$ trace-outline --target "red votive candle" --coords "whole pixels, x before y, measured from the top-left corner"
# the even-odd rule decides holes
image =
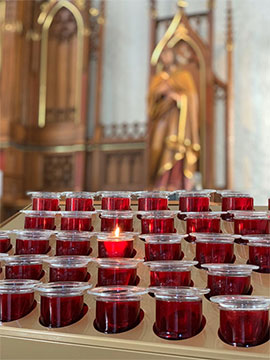
[[[220,314],[220,322],[219,335],[223,341],[233,346],[248,347],[258,345],[268,340],[269,324],[269,299],[261,296],[245,296],[229,295],[227,296],[215,296],[210,298],[211,301],[219,304]]]
[[[135,233],[125,232],[118,235],[114,233],[97,233],[98,249],[98,258],[112,258],[119,257],[130,258],[134,256],[134,250],[133,246],[134,238]]]
[[[137,285],[137,268],[139,263],[144,260],[140,259],[114,258],[96,258],[95,260],[98,266],[98,282],[97,286],[109,286],[116,285],[120,286],[127,285]]]
[[[171,211],[167,210],[165,211],[161,211],[157,210],[159,211],[143,212],[138,212],[139,215],[141,220],[141,233],[144,234],[156,234],[171,233],[175,233],[176,231],[175,227],[174,226],[174,220],[176,213],[175,211]]]
[[[67,231],[71,230],[84,231],[91,231],[93,230],[92,223],[92,216],[96,213],[93,211],[65,211],[61,212],[61,230]]]
[[[95,193],[89,192],[66,192],[62,194],[65,196],[65,210],[68,211],[94,211],[94,197]]]
[[[56,237],[56,256],[67,255],[85,255],[85,256],[89,255],[92,251],[90,243],[90,239],[93,235],[92,233],[76,231],[58,231]]]
[[[53,328],[57,328],[69,325],[74,323],[81,319],[84,314],[84,294],[86,290],[91,288],[91,285],[83,282],[73,282],[58,282],[43,284],[37,287],[36,289],[40,294],[40,321],[42,325]]]
[[[270,234],[270,215],[265,212],[245,211],[247,212],[234,211],[230,213],[233,215],[234,227],[234,233],[242,235],[259,234]]]
[[[44,230],[39,231],[35,230],[17,230],[13,232],[16,234],[16,255],[33,254],[45,254],[50,251],[50,246],[49,239],[53,232]]]
[[[90,278],[87,271],[88,264],[92,259],[88,257],[84,256],[58,256],[56,257],[52,257],[44,261],[49,265],[49,282],[58,282],[75,281],[84,282],[89,280]]]
[[[111,232],[115,230],[117,228],[119,228],[121,232],[132,232],[133,230],[133,220],[134,212],[130,211],[102,211],[100,212],[101,224],[101,232]]]
[[[58,212],[50,211],[46,211],[26,210],[21,210],[20,212],[24,214],[25,214],[24,227],[26,229],[32,229],[37,230],[35,229],[42,230],[54,230],[55,228],[55,217],[57,213]]]
[[[107,287],[99,287],[89,291],[87,293],[94,295],[96,299],[96,318],[94,324],[96,329],[104,333],[120,333],[131,329],[138,325],[142,317],[142,311],[140,308],[140,304],[141,296],[147,292],[146,290],[138,287],[126,286],[118,287],[120,286],[111,286]]]
[[[181,250],[181,241],[184,235],[170,234],[155,234],[151,235],[145,235],[141,238],[145,239],[145,261],[169,260],[181,260],[184,255]]]
[[[210,193],[208,192],[201,191],[197,192],[180,192],[179,195],[179,210],[182,212],[198,212],[209,211],[210,209]]]
[[[40,282],[33,280],[0,280],[0,321],[5,322],[13,321],[21,318],[28,314],[33,309],[34,305],[34,287]]]
[[[176,286],[192,286],[191,273],[191,267],[199,263],[196,261],[181,261],[174,260],[170,261],[151,261],[143,263],[148,266],[150,270],[150,286],[165,286],[169,287]]]
[[[154,331],[159,337],[172,340],[189,338],[198,334],[202,330],[203,326],[202,295],[208,293],[210,289],[201,289],[190,287],[150,287],[149,291],[155,294],[156,306],[156,320],[154,326]]]
[[[208,269],[207,273],[208,275],[208,281],[207,286],[210,290],[209,296],[224,295],[245,295],[250,294],[251,290],[251,275],[252,271],[258,269],[258,266],[248,265],[221,264],[220,264],[203,264],[202,267]]]
[[[200,264],[209,263],[233,263],[235,259],[234,252],[234,239],[230,237],[226,237],[217,239],[210,237],[208,238],[204,237],[195,239],[196,247],[196,259]]]
[[[249,263],[255,265],[259,266],[259,270],[257,271],[264,273],[270,273],[270,237],[263,239],[260,236],[259,238],[253,237],[246,237],[244,238],[248,238],[249,256]]]
[[[5,279],[24,279],[39,280],[44,274],[42,264],[43,266],[43,260],[48,257],[45,255],[16,255],[14,256],[10,256],[4,260],[5,264]]]
[[[8,231],[0,231],[0,253],[4,253],[9,251],[11,248],[12,247],[10,239],[10,232]]]
[[[222,211],[237,210],[252,211],[254,206],[254,202],[253,197],[247,194],[243,194],[231,193],[232,194],[227,193],[227,194],[222,195]]]
[[[143,191],[142,192],[138,192],[134,193],[138,200],[138,210],[141,211],[166,210],[168,210],[168,200],[170,193],[171,192],[163,191],[155,191],[151,192]]]
[[[103,192],[99,192],[98,194],[101,198],[101,209],[104,210],[115,211],[113,210],[123,211],[130,210],[131,200],[131,193],[129,192],[114,192],[107,191]]]
[[[31,196],[32,202],[32,210],[38,210],[43,211],[41,210],[50,211],[56,211],[60,210],[59,204],[59,200],[61,196],[61,194],[60,193],[50,192],[28,192],[27,195]]]
[[[192,213],[187,215],[186,222],[186,230],[187,234],[196,233],[220,233],[221,217],[220,219],[221,213],[219,212],[208,212],[204,213]],[[190,235],[189,236],[185,238],[188,242],[192,242],[196,239]]]

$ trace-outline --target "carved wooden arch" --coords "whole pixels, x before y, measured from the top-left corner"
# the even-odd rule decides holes
[[[79,123],[81,119],[81,102],[82,80],[81,75],[83,67],[83,52],[84,30],[84,20],[80,12],[76,6],[72,3],[67,0],[61,0],[54,5],[54,6],[50,8],[43,22],[41,32],[41,49],[40,72],[39,99],[39,105],[38,126],[42,128],[45,126],[46,116],[46,103],[47,81],[47,67],[48,45],[48,38],[49,30],[54,18],[58,11],[64,8],[71,12],[76,22],[77,28],[77,51],[76,80],[75,101],[76,105],[75,112],[75,119],[76,123]]]
[[[213,76],[211,67],[209,66],[211,57],[209,49],[202,40],[192,28],[185,14],[179,11],[175,16],[164,36],[157,45],[153,53],[151,61],[152,65],[156,66],[156,70],[158,71],[159,65],[159,58],[166,46],[172,49],[181,41],[187,43],[195,53],[197,56],[199,64],[199,112],[200,135],[201,149],[202,149],[199,161],[199,165],[204,186],[210,186],[213,181],[213,159],[212,154],[213,144],[212,131],[210,130],[213,126],[213,115],[212,110],[207,105],[212,95]]]

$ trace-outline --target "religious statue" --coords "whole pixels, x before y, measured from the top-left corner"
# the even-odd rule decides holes
[[[149,183],[153,188],[170,190],[183,188],[190,189],[194,186],[193,176],[198,167],[198,161],[200,148],[199,123],[199,102],[198,91],[192,73],[179,59],[184,59],[179,52],[176,56],[172,49],[165,48],[160,56],[162,68],[152,79],[150,84],[148,101],[149,117],[149,142],[150,146],[149,163]],[[183,42],[182,51],[188,51],[188,47]],[[178,55],[178,59],[174,58]]]

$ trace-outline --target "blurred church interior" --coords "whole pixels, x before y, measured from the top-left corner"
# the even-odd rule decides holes
[[[69,0],[0,0],[0,175],[1,219],[5,218],[29,203],[26,191],[115,190],[229,188],[253,193],[257,204],[265,202],[265,194],[270,194],[270,151],[269,143],[270,127],[267,95],[270,91],[270,77],[269,54],[270,32],[267,12],[270,8],[269,0],[254,1],[249,0]]]

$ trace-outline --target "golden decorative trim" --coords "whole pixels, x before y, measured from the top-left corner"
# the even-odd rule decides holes
[[[83,46],[84,28],[84,24],[83,19],[77,7],[73,4],[66,0],[61,0],[57,2],[49,12],[44,20],[42,28],[41,39],[41,66],[40,75],[39,98],[39,109],[38,126],[42,128],[45,126],[46,116],[46,103],[47,81],[47,67],[48,45],[48,37],[49,29],[56,13],[62,8],[65,8],[69,10],[75,18],[77,26],[77,60],[76,71],[77,75],[76,84],[75,101],[76,105],[75,114],[75,122],[79,123],[81,116],[81,102],[82,80],[83,58]]]
[[[89,9],[89,14],[94,17],[98,16],[99,14],[99,9],[95,8],[93,8],[93,7]]]
[[[5,0],[1,0],[0,3],[0,72],[1,74],[2,64],[2,52],[3,34],[2,27],[4,23],[5,19],[6,6],[6,2]]]
[[[38,41],[42,40],[41,39],[41,37],[40,33],[37,32],[33,30],[29,30],[27,31],[25,36],[27,40]]]
[[[4,22],[2,25],[2,30],[5,32],[16,33],[21,34],[23,30],[23,25],[21,21],[16,21],[12,22]]]
[[[165,46],[175,32],[181,20],[182,16],[180,12],[178,11],[174,17],[169,27],[164,35],[160,41],[157,45],[153,52],[151,59],[151,64],[152,66],[156,66],[158,62],[160,55]]]

